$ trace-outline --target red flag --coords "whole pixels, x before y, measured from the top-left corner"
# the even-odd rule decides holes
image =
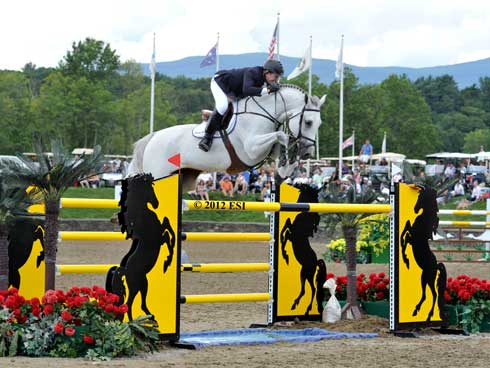
[[[169,162],[176,166],[180,168],[181,162],[180,157],[180,153],[178,153],[173,156],[169,158],[168,157],[168,162]]]

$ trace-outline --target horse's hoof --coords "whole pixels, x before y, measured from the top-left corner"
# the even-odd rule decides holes
[[[413,317],[417,315],[418,314],[418,310],[416,309],[415,309],[412,315]]]

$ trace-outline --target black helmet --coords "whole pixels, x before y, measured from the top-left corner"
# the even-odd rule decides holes
[[[284,69],[282,63],[278,60],[277,60],[270,59],[266,61],[263,67],[264,69],[265,70],[270,72],[275,73],[279,75],[283,75],[284,73]]]

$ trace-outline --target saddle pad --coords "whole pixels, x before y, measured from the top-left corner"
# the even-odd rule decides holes
[[[205,134],[205,130],[207,125],[207,121],[204,121],[197,125],[196,125],[192,131],[192,135],[196,138],[203,138]],[[226,130],[227,134],[230,134],[234,129],[235,128],[237,119],[235,114],[233,114]],[[233,103],[233,112],[237,111],[237,103],[235,100]],[[217,130],[214,135],[214,138],[219,138],[220,134],[219,130]]]

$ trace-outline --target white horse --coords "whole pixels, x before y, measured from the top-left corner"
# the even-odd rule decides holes
[[[190,124],[173,126],[148,135],[136,142],[134,146],[133,159],[128,170],[128,177],[141,173],[151,173],[154,178],[164,177],[178,171],[177,167],[167,160],[180,152],[184,191],[195,188],[195,180],[201,171],[218,171],[236,173],[258,165],[269,157],[277,158],[282,150],[283,156],[277,172],[283,177],[290,175],[297,163],[298,158],[305,159],[313,156],[315,145],[315,137],[321,124],[320,109],[326,98],[310,97],[300,88],[292,85],[282,85],[278,92],[260,97],[250,97],[239,100],[235,107],[234,117],[237,121],[233,131],[221,139],[216,138],[210,152],[203,152],[198,147],[199,138],[193,137],[193,131],[198,125]],[[283,147],[288,148],[289,143],[290,162],[285,158]],[[231,142],[231,147],[224,144],[227,139]]]

